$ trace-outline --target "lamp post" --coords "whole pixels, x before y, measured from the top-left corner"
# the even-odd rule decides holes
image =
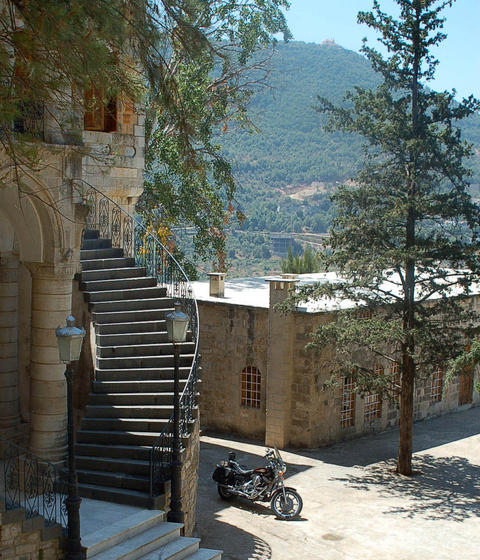
[[[172,468],[170,510],[167,515],[167,520],[171,522],[184,523],[184,513],[182,509],[181,486],[181,473],[182,469],[181,452],[180,417],[179,365],[179,343],[184,342],[186,339],[189,317],[182,312],[180,302],[174,302],[174,311],[166,315],[166,322],[168,341],[173,343],[174,367],[174,400],[173,423],[173,448],[171,468]]]
[[[68,445],[68,464],[69,470],[68,483],[68,496],[65,501],[68,515],[68,521],[67,546],[65,560],[83,560],[80,531],[80,507],[81,499],[78,495],[78,485],[75,462],[74,443],[73,400],[72,390],[73,376],[73,368],[71,362],[79,360],[85,329],[75,327],[75,319],[71,315],[67,317],[65,327],[57,327],[56,333],[60,361],[66,364],[65,376],[67,383],[67,411]]]

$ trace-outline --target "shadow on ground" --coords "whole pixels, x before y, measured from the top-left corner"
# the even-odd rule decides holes
[[[418,515],[430,520],[442,519],[460,522],[471,517],[480,517],[480,466],[470,463],[467,459],[460,457],[435,457],[429,454],[415,456],[416,476],[408,477],[395,474],[395,461],[393,460],[366,467],[361,475],[349,475],[343,478],[333,478],[332,481],[342,481],[349,487],[361,490],[379,490],[381,495],[389,497],[402,497],[402,505],[390,507],[384,514],[399,514],[405,517],[413,518]]]
[[[398,428],[380,433],[370,434],[326,447],[311,449],[290,449],[289,451],[298,455],[345,467],[360,466],[365,466],[395,458],[398,452]],[[417,453],[470,437],[480,433],[480,406],[417,422],[414,426],[413,453]]]

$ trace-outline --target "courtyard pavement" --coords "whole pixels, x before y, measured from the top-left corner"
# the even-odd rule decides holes
[[[218,436],[202,436],[197,511],[197,528],[203,547],[223,549],[223,560],[315,560],[362,559],[387,560],[479,559],[480,555],[480,406],[416,424],[414,434],[414,467],[418,474],[410,479],[393,473],[398,441],[398,430],[377,434],[319,449],[281,451],[287,466],[287,484],[297,488],[305,503],[300,519],[293,521],[276,520],[266,503],[253,503],[237,498],[232,502],[224,502],[219,498],[211,475],[217,462],[226,458],[229,450],[235,450],[241,463],[251,467],[263,465],[264,447],[255,443]]]

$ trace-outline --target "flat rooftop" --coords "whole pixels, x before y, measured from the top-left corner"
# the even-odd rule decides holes
[[[239,305],[258,308],[269,308],[269,285],[271,280],[280,281],[288,281],[292,278],[286,278],[279,275],[271,276],[253,277],[230,279],[225,279],[225,286],[224,297],[214,297],[209,295],[209,281],[193,282],[194,294],[197,300],[222,304]],[[347,302],[334,301],[326,299],[325,300],[313,301],[299,306],[298,310],[306,312],[318,312],[332,310],[348,306]],[[320,282],[330,281],[334,281],[338,278],[335,273],[313,273],[311,274],[296,275],[295,279],[298,286]]]
[[[209,281],[200,281],[192,283],[195,297],[198,301],[213,302],[218,304],[247,306],[248,307],[269,309],[269,287],[270,281],[289,281],[294,277],[297,286],[326,282],[334,282],[340,280],[335,272],[293,275],[287,275],[291,278],[286,278],[279,275],[230,279],[226,278],[225,283],[224,297],[209,296]],[[309,301],[298,306],[299,312],[315,313],[333,311],[350,308],[359,304],[348,299],[332,299],[324,298],[319,300]],[[382,284],[383,291],[401,295],[401,283],[397,274],[390,274]],[[463,294],[459,284],[452,283],[450,287],[450,295],[454,297]],[[472,284],[470,295],[480,294],[480,286]],[[452,271],[448,279],[450,283],[455,280],[455,276],[459,272]],[[419,295],[422,289],[423,280],[419,277],[417,286]],[[428,279],[424,278],[425,283],[423,287],[425,290],[428,285]],[[431,299],[435,299],[439,295],[434,295]]]

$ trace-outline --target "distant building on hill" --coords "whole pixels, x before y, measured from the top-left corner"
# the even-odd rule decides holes
[[[335,40],[332,38],[328,38],[323,41],[322,42],[323,45],[336,45]]]

